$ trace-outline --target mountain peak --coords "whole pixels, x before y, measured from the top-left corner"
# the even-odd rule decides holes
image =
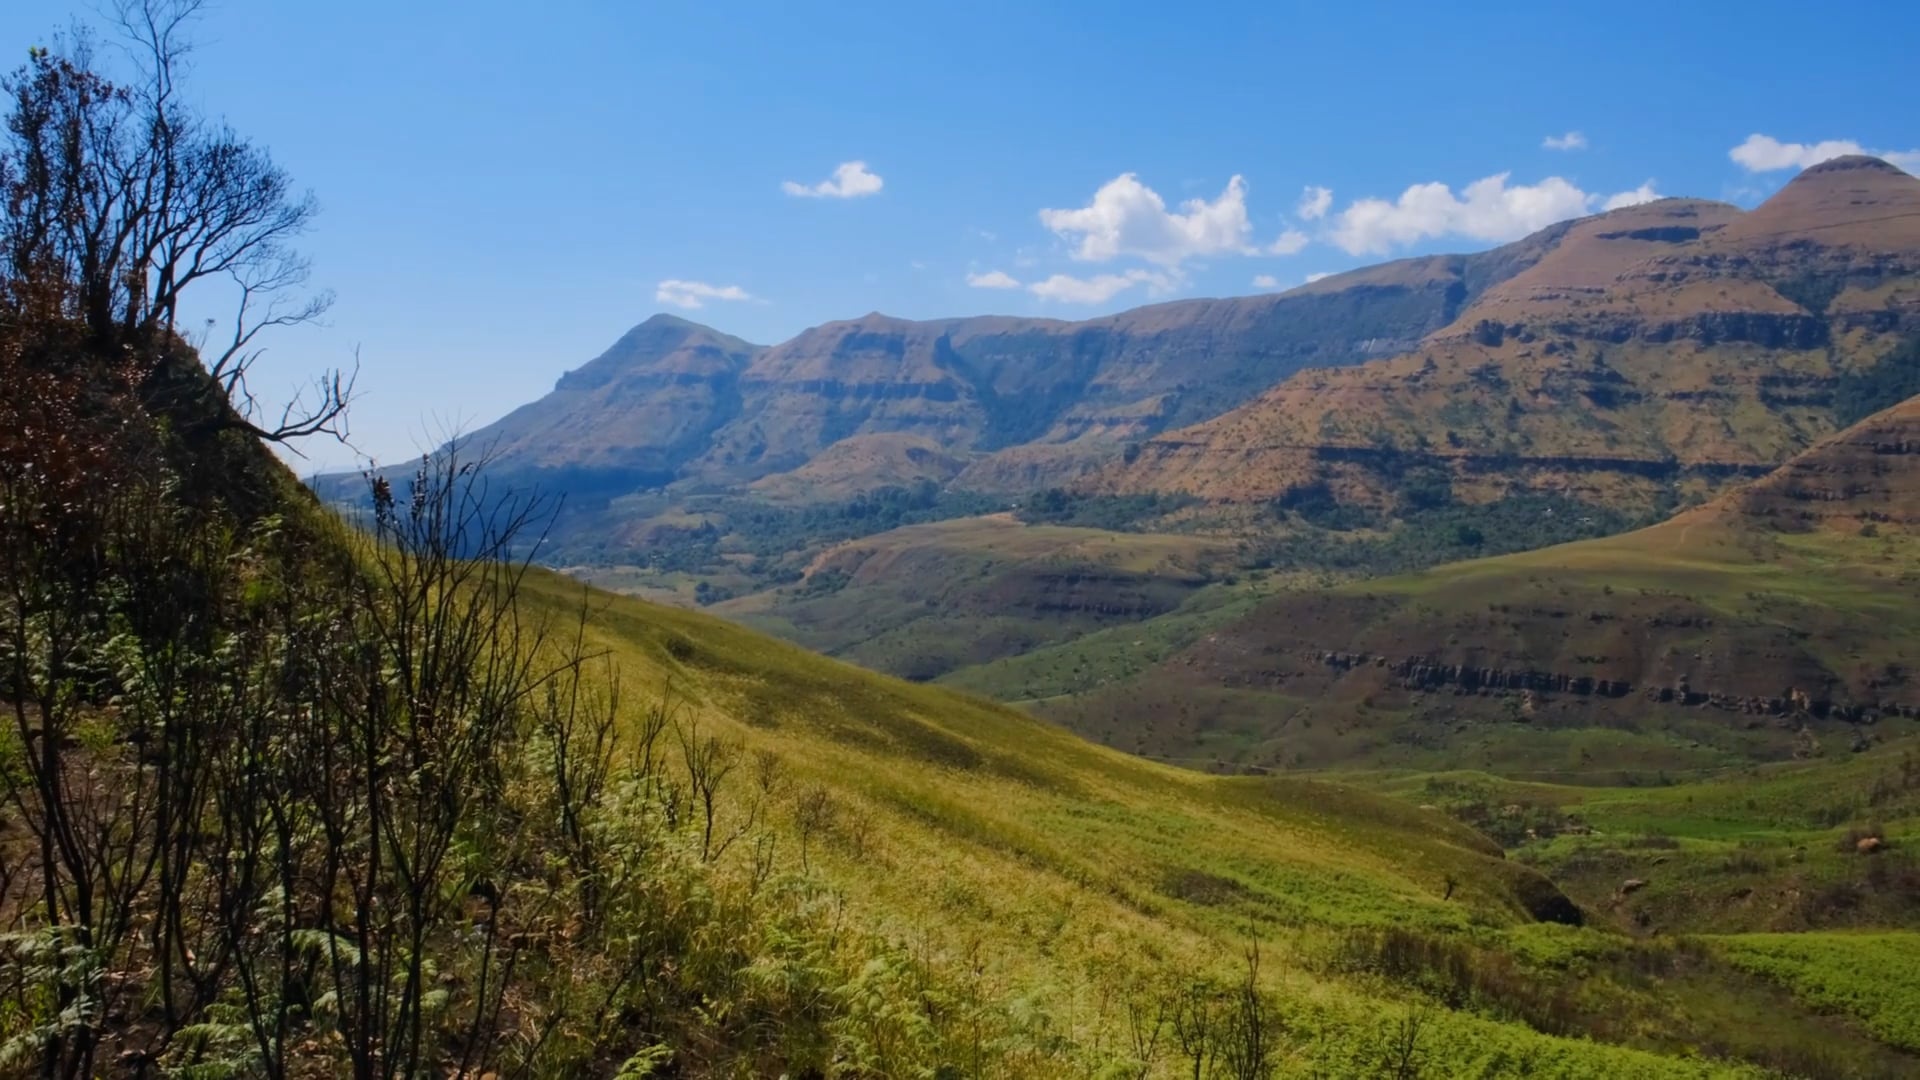
[[[744,362],[744,358],[760,348],[704,325],[668,313],[658,313],[629,330],[599,357],[560,377],[555,389],[587,390],[620,379],[624,374],[644,369],[722,370]]]
[[[1844,193],[1853,202],[1888,198],[1920,191],[1920,180],[1882,159],[1866,155],[1845,155],[1818,163],[1802,170],[1761,206],[1761,211],[1778,202],[1786,202],[1833,193]]]
[[[1806,168],[1795,178],[1796,182],[1806,178],[1838,173],[1875,172],[1897,176],[1907,176],[1903,170],[1880,158],[1864,154],[1852,154],[1829,159]]]
[[[1920,180],[1881,159],[1865,155],[1845,155],[1806,168],[1764,202],[1725,230],[1717,240],[1721,246],[1766,249],[1794,236],[1837,250],[1880,251],[1920,247]]]
[[[712,332],[711,328],[670,313],[662,312],[653,315],[639,324],[635,329],[665,329],[698,330]]]

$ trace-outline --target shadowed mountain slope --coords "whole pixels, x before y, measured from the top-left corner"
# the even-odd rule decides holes
[[[560,378],[552,392],[473,434],[473,445],[489,448],[501,465],[571,492],[622,491],[671,479],[687,456],[703,451],[716,430],[739,415],[741,407],[740,375],[763,348],[673,316],[657,315],[628,332],[601,356]]]

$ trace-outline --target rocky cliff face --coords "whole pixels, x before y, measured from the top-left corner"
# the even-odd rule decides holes
[[[1438,662],[1419,655],[1397,659],[1369,654],[1308,649],[1300,657],[1307,663],[1319,662],[1340,673],[1374,669],[1404,690],[1481,696],[1518,695],[1530,711],[1550,697],[1624,699],[1636,695],[1643,704],[1713,709],[1747,716],[1804,717],[1869,724],[1883,717],[1920,717],[1920,702],[1896,701],[1837,702],[1820,692],[1791,687],[1775,694],[1747,694],[1697,689],[1684,677],[1672,684],[1636,685],[1628,680],[1597,677],[1591,674]]]
[[[1613,500],[1652,501],[1663,488],[1711,489],[1770,469],[1836,428],[1833,389],[1845,373],[1874,365],[1920,331],[1920,181],[1874,159],[1851,157],[1809,169],[1750,214],[1722,204],[1672,198],[1575,222],[1545,256],[1494,286],[1405,355],[1341,369],[1306,371],[1216,419],[1159,436],[1085,484],[1095,490],[1118,493],[1182,490],[1222,501],[1267,500],[1300,486],[1323,482],[1347,501],[1378,507],[1394,506],[1399,469],[1427,464],[1451,471],[1469,498],[1489,498],[1513,489],[1542,488]]]

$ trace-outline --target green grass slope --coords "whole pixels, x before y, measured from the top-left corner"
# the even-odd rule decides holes
[[[1345,780],[1447,813],[1502,841],[1513,857],[1550,875],[1600,924],[1646,940],[1679,938],[1695,951],[1753,975],[1806,1008],[1859,1023],[1886,1046],[1920,1050],[1914,1023],[1916,950],[1920,950],[1920,774],[1920,740],[1904,739],[1838,758],[1741,767],[1698,781],[1653,786],[1595,787],[1506,780],[1483,773],[1344,775]],[[1845,1066],[1829,1062],[1831,1074],[1846,1075]]]
[[[1142,989],[1206,973],[1230,979],[1247,940],[1261,942],[1260,976],[1284,1019],[1278,1075],[1392,1075],[1394,1047],[1411,1045],[1423,1076],[1635,1076],[1761,1074],[1756,1062],[1811,1077],[1814,1047],[1855,1075],[1900,1075],[1908,1059],[1869,1034],[1870,1021],[1825,1013],[1720,955],[1638,944],[1621,932],[1538,922],[1570,913],[1546,878],[1502,854],[1491,840],[1431,809],[1325,780],[1207,776],[1106,750],[1017,711],[942,689],[874,675],[703,614],[590,592],[558,575],[537,575],[528,587],[535,605],[558,613],[590,604],[590,640],[615,662],[627,695],[672,696],[686,721],[739,743],[767,765],[763,817],[776,838],[765,858],[818,875],[845,904],[850,926],[905,943],[938,966],[969,972],[981,991],[1044,1013],[1078,1046],[1119,1046],[1142,1019]],[[1762,1006],[1780,1018],[1767,1033],[1744,1032],[1737,1017]],[[837,809],[808,840],[801,824],[821,799]],[[1186,1071],[1165,1046],[1150,1074]]]
[[[1605,787],[1507,780],[1476,772],[1361,777],[1346,778],[1446,812],[1506,844],[1514,857],[1547,873],[1597,921],[1633,933],[1721,934],[1818,930],[1920,929],[1920,857],[1912,843],[1920,831],[1920,740],[1904,739],[1838,757],[1733,768],[1703,779],[1673,784]]]
[[[1234,550],[1230,542],[1191,536],[1155,535],[1021,522],[1009,514],[993,514],[904,527],[834,545],[814,557],[800,581],[715,605],[716,612],[822,652],[892,674],[921,680],[1175,610],[1230,566]]]

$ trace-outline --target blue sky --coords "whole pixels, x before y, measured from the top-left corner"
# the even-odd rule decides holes
[[[869,310],[916,318],[994,312],[1077,318],[1172,297],[1253,293],[1402,254],[1487,247],[1558,219],[1658,192],[1757,202],[1806,163],[1854,143],[1920,169],[1911,48],[1920,38],[1920,5],[1892,3],[1603,4],[1078,4],[680,3],[224,3],[204,21],[192,87],[209,109],[266,145],[324,206],[308,242],[316,280],[339,297],[324,326],[282,333],[269,355],[268,384],[362,353],[355,445],[385,461],[413,452],[449,425],[477,426],[538,395],[648,314],[668,309],[762,343]],[[94,5],[13,0],[0,9],[0,49],[23,49]],[[316,463],[346,464],[350,453],[311,446]]]

